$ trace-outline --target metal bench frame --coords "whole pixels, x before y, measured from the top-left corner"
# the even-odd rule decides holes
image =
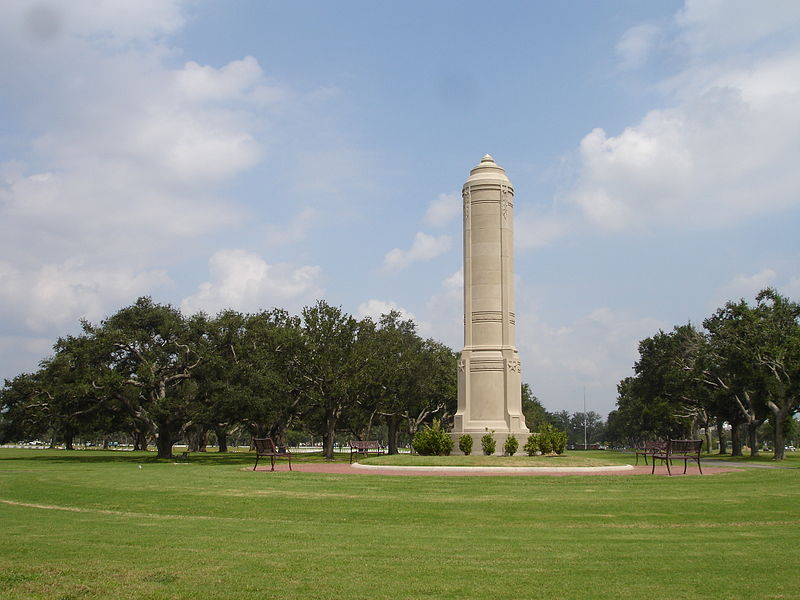
[[[253,441],[256,452],[256,462],[252,470],[255,471],[261,457],[269,457],[271,462],[271,471],[275,471],[275,461],[279,458],[284,458],[288,459],[290,472],[292,470],[291,461],[292,454],[286,448],[277,446],[271,438],[254,438]]]
[[[666,450],[667,443],[662,441],[649,441],[645,442],[635,449],[636,465],[638,465],[638,460],[640,455],[643,456],[645,465],[648,465],[647,457],[657,453],[660,454],[664,453]]]
[[[354,455],[364,456],[375,455],[381,455],[385,454],[383,447],[378,440],[353,440],[349,442],[351,454],[350,452],[350,463],[352,464]]]
[[[668,474],[671,475],[670,465],[673,459],[684,459],[684,473],[686,475],[688,460],[695,460],[702,476],[702,469],[700,463],[700,456],[702,445],[702,440],[675,440],[669,439],[665,452],[655,453],[651,455],[652,461],[652,466],[651,475],[655,470],[655,462],[657,458],[667,465]]]

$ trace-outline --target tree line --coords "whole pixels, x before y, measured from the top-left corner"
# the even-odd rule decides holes
[[[358,319],[321,300],[296,316],[280,308],[248,314],[227,310],[213,317],[201,313],[187,317],[175,308],[143,297],[97,324],[82,320],[80,334],[57,339],[53,355],[43,360],[37,372],[21,374],[6,382],[0,393],[0,441],[31,439],[47,435],[71,449],[77,436],[128,433],[137,449],[146,449],[149,441],[155,440],[159,457],[171,458],[173,445],[184,438],[193,450],[204,450],[208,434],[213,432],[220,451],[226,451],[230,434],[246,432],[248,438],[270,436],[284,443],[289,432],[307,432],[321,437],[325,456],[332,457],[337,434],[346,433],[356,438],[369,439],[380,426],[392,453],[397,451],[399,432],[410,436],[434,415],[446,421],[456,409],[456,353],[438,341],[421,338],[414,323],[393,310],[375,322],[371,318]]]
[[[783,459],[786,435],[797,425],[793,417],[800,409],[800,305],[768,287],[758,294],[752,306],[745,300],[727,303],[703,321],[702,330],[690,323],[675,327],[669,332],[662,331],[639,342],[639,359],[634,366],[634,375],[623,379],[618,386],[617,409],[609,414],[607,426],[609,439],[631,445],[643,440],[660,438],[697,437],[701,429],[706,438],[706,448],[711,448],[711,433],[714,428],[720,441],[720,453],[727,453],[726,429],[730,431],[731,453],[742,456],[745,438],[753,456],[759,452],[759,430],[766,424],[770,428],[774,441],[774,459]]]

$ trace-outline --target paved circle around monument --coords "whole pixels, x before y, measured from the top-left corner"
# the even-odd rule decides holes
[[[305,473],[349,475],[416,476],[477,476],[486,477],[529,476],[592,476],[615,475],[620,476],[647,475],[651,473],[652,466],[611,465],[600,467],[449,467],[412,467],[386,466],[340,463],[293,463],[294,472]],[[704,466],[702,476],[738,471],[735,467]],[[687,475],[701,476],[697,466],[688,466]],[[655,475],[667,476],[666,468],[657,465]],[[683,469],[676,466],[673,470],[673,477],[683,476]],[[288,472],[288,465],[276,465],[276,471]],[[256,471],[269,473],[270,467],[259,466]]]

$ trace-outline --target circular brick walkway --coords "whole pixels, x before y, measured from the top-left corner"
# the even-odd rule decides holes
[[[469,467],[387,467],[341,463],[299,463],[292,464],[293,471],[304,473],[399,476],[555,476],[640,475],[651,474],[652,466],[640,466],[621,465],[614,467],[584,467],[580,468],[558,467],[556,471],[551,468],[517,468],[509,467],[491,468]],[[703,475],[711,475],[739,470],[732,467],[715,467],[703,466]],[[657,464],[655,474],[659,476],[667,476],[667,468]],[[683,466],[676,465],[672,467],[673,476],[683,476]],[[688,466],[687,475],[700,475],[697,466]],[[288,465],[282,462],[275,467],[275,471],[289,471]],[[270,472],[270,467],[259,466],[256,470]]]

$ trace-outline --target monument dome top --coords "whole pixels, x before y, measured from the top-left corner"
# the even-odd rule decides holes
[[[507,177],[503,168],[496,164],[493,158],[490,154],[484,155],[479,164],[472,169],[468,179],[467,184],[473,183],[479,180],[494,180],[499,181],[510,186],[510,182]]]

